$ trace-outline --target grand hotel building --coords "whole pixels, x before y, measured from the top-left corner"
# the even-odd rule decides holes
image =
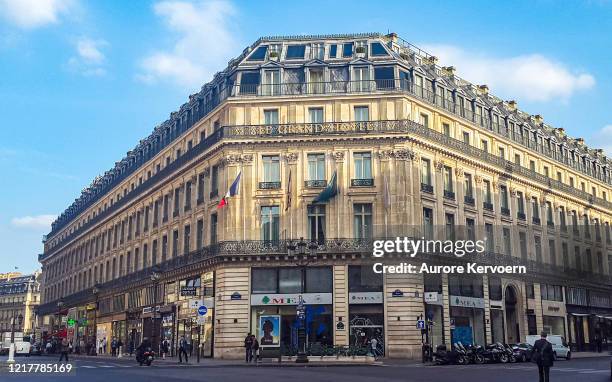
[[[545,123],[542,116],[525,114],[514,101],[504,101],[489,93],[487,85],[474,85],[458,77],[453,67],[438,67],[437,59],[391,34],[352,34],[348,35],[261,37],[153,131],[111,169],[98,177],[53,224],[39,259],[45,272],[39,313],[53,330],[61,330],[68,316],[75,318],[81,338],[120,337],[125,345],[149,336],[156,344],[164,336],[174,343],[182,334],[202,345],[202,355],[223,358],[241,357],[244,334],[258,331],[260,315],[280,315],[282,352],[289,355],[296,347],[296,305],[300,294],[306,302],[307,341],[312,355],[332,346],[361,346],[374,337],[387,357],[420,357],[423,336],[416,324],[421,317],[434,323],[426,340],[434,344],[461,341],[465,343],[518,342],[542,330],[565,336],[575,350],[583,350],[612,335],[610,204],[612,162],[601,152]],[[473,258],[423,254],[413,261],[450,265],[473,260],[481,264],[524,264],[529,271],[523,275],[413,275],[372,273],[372,239],[395,236],[486,239],[486,254]],[[312,202],[336,173],[338,194],[325,203]],[[220,209],[216,206],[239,172],[241,192]],[[387,254],[381,261],[392,265],[409,259],[399,254]],[[198,321],[194,299],[201,299],[209,313]]]

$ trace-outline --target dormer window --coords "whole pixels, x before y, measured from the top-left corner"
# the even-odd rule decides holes
[[[305,53],[305,45],[291,45],[287,47],[286,54],[285,58],[289,60],[292,59],[304,59]]]
[[[337,58],[338,48],[337,50],[338,45],[336,44],[331,44],[329,48],[329,58]]]
[[[353,53],[353,48],[354,44],[351,42],[349,43],[344,43],[343,46],[343,52],[342,56],[346,58],[347,57],[352,57]]]
[[[259,46],[247,59],[247,61],[262,61],[265,59],[268,48],[268,46]]]
[[[371,44],[371,55],[374,56],[387,56],[388,54],[386,50],[382,44],[378,42],[375,42]]]
[[[323,60],[325,51],[323,43],[316,43],[311,45],[311,55],[312,59],[316,59]]]

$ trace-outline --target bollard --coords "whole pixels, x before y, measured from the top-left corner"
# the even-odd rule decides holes
[[[120,346],[119,345],[117,358],[122,358],[122,346]]]

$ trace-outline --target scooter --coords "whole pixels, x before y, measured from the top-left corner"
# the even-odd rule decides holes
[[[155,355],[154,351],[149,347],[145,349],[145,351],[141,354],[137,354],[136,359],[136,360],[139,364],[141,366],[146,363],[147,367],[151,365],[154,359]]]

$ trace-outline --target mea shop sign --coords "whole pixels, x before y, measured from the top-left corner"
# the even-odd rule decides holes
[[[349,294],[349,304],[379,304],[383,303],[383,292],[353,292]]]
[[[180,289],[180,295],[183,296],[196,296],[197,294],[197,287],[193,286],[182,286]]]
[[[282,305],[293,306],[298,305],[300,294],[255,294],[251,296],[251,305],[255,305],[259,306],[266,305]],[[315,304],[332,304],[332,293],[305,293],[301,294],[304,304],[314,305]]]
[[[450,295],[450,306],[470,308],[475,308],[484,309],[485,305],[483,298],[468,297],[462,296],[454,296]]]

